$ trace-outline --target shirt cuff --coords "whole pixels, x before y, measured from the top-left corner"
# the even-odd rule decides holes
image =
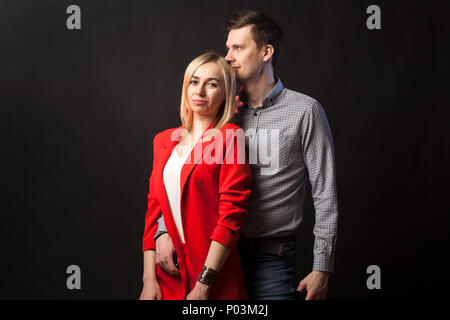
[[[156,242],[157,238],[166,233],[168,232],[163,230],[162,230],[158,230],[160,231],[157,231],[154,237],[154,241]]]
[[[335,258],[324,255],[315,255],[314,258],[313,267],[313,271],[320,271],[325,272],[334,273],[334,259]]]

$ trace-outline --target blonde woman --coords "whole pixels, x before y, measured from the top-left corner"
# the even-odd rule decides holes
[[[144,262],[143,287],[140,299],[248,299],[241,263],[236,245],[243,216],[247,211],[246,207],[250,194],[251,171],[243,153],[238,137],[239,127],[231,123],[235,110],[236,83],[234,71],[221,56],[211,52],[200,55],[189,64],[186,70],[183,83],[180,114],[182,127],[169,129],[157,134],[154,140],[154,155],[143,241]],[[162,215],[176,252],[179,271],[177,275],[168,274],[155,264],[155,243],[154,238],[157,228],[157,220]]]

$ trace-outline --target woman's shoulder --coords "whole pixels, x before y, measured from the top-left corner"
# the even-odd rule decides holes
[[[161,141],[168,141],[166,140],[173,138],[171,137],[181,130],[183,130],[182,127],[174,127],[176,128],[172,128],[166,129],[156,134],[154,138],[154,144],[156,144],[160,142]]]

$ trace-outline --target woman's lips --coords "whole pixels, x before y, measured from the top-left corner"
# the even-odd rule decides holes
[[[199,105],[205,105],[207,102],[208,101],[198,100],[193,100],[194,104]]]

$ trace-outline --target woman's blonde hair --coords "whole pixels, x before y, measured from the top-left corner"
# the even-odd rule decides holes
[[[207,52],[194,59],[187,67],[185,72],[182,90],[180,110],[180,114],[182,125],[186,130],[191,131],[193,120],[193,112],[189,105],[188,94],[187,95],[188,88],[192,79],[191,79],[196,70],[202,65],[209,62],[217,63],[222,69],[225,88],[225,99],[217,114],[214,125],[210,128],[220,130],[223,126],[232,121],[235,111],[237,88],[236,78],[234,69],[225,61],[225,59],[214,52]]]

